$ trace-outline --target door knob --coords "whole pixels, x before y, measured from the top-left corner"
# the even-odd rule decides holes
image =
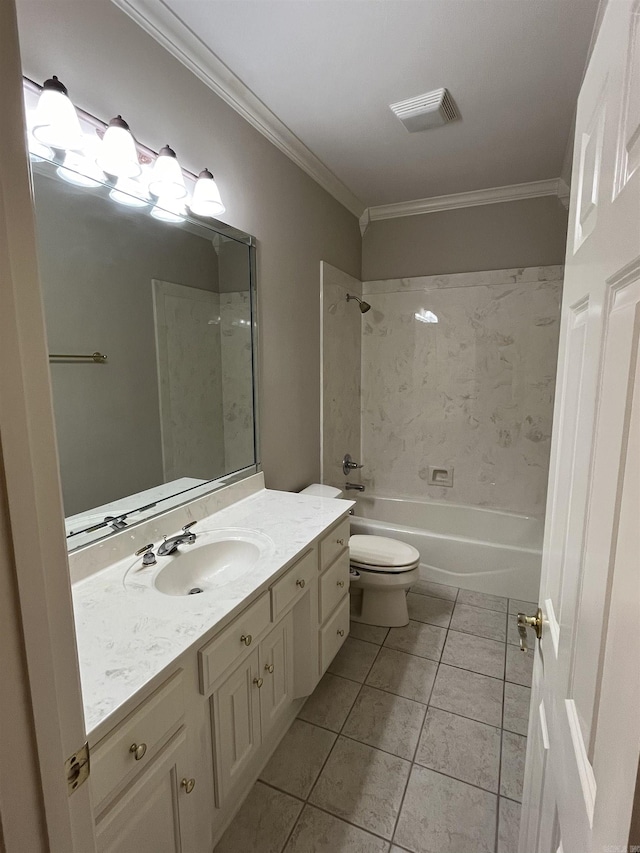
[[[263,678],[259,677],[257,677],[253,679],[253,683],[259,688],[263,687],[264,680],[263,682]]]
[[[197,781],[193,778],[187,779],[186,777],[181,780],[181,787],[185,790],[186,794],[190,794],[193,790]]]
[[[540,640],[542,636],[542,629],[543,621],[542,610],[538,607],[535,616],[526,616],[526,614],[519,612],[517,615],[517,623],[519,635],[521,651],[525,652],[528,650],[527,639],[527,627],[532,628],[535,632],[537,640]]]
[[[304,588],[306,584],[305,579],[298,579],[296,580],[296,584],[300,589]]]

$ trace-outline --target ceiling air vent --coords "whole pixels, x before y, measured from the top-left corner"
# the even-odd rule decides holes
[[[460,118],[454,103],[446,88],[442,88],[399,102],[390,105],[390,108],[410,133],[419,132],[434,127],[440,126]]]

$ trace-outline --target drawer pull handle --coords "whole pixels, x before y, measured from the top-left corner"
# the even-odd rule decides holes
[[[187,779],[188,778],[183,778],[180,783],[182,788],[184,788],[186,794],[190,794],[193,790],[197,781],[193,778]]]
[[[272,664],[266,664],[265,666],[265,670],[270,674],[272,674],[274,671],[274,664],[270,663]]]
[[[337,635],[341,637],[342,637],[346,634],[345,633],[344,629],[338,629],[337,631]]]
[[[136,761],[138,761],[142,759],[146,753],[147,749],[147,745],[144,743],[137,744],[133,743],[130,747],[129,751],[133,754]]]
[[[343,546],[345,545],[345,541],[344,538],[340,538],[336,540],[336,541],[338,545]]]
[[[258,688],[262,687],[264,682],[262,677],[256,677],[258,678],[254,678],[253,682]]]
[[[297,586],[302,589],[305,587],[306,583],[304,579],[300,579],[296,580],[296,586]]]
[[[345,582],[341,580],[342,581],[337,581],[337,585],[339,588],[343,588],[345,586]]]
[[[252,635],[249,634],[245,635],[243,634],[240,639],[240,642],[247,646],[251,645],[252,641]]]

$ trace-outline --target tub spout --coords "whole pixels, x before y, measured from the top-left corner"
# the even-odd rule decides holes
[[[365,486],[361,484],[356,484],[347,482],[345,486],[345,487],[347,491],[351,490],[355,490],[360,492],[364,492],[365,490]]]

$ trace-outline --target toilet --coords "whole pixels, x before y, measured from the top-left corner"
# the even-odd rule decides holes
[[[351,577],[350,587],[351,599],[351,621],[382,627],[401,627],[408,624],[409,620],[406,596],[410,587],[418,581],[420,555],[417,549],[399,540],[381,536],[356,534],[351,536],[349,542]],[[302,490],[301,494],[306,494],[335,499],[343,497],[342,490],[326,485],[314,484]]]

